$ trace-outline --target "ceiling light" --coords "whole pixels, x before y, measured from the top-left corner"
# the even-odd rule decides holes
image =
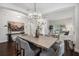
[[[42,18],[42,17],[41,13],[38,13],[36,7],[36,3],[34,3],[34,12],[33,13],[29,13],[28,17],[29,15],[29,18],[37,20],[38,19]]]

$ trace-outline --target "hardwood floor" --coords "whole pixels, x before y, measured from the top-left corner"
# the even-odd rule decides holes
[[[16,54],[15,46],[16,46],[15,42],[10,43],[6,42],[2,43],[0,43],[0,56],[15,56]]]
[[[0,43],[0,56],[16,56],[16,47],[15,49],[16,45],[15,42],[7,43],[9,42],[3,42],[5,43]],[[74,51],[74,56],[79,56],[79,53],[75,52]],[[65,55],[64,54],[64,56],[65,56]]]

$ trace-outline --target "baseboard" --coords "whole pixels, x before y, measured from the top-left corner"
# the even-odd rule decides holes
[[[8,41],[6,40],[4,41],[0,41],[0,43],[4,43]]]

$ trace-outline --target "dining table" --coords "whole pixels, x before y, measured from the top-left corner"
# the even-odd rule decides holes
[[[34,37],[30,35],[20,35],[19,37],[26,41],[27,41],[41,48],[48,49],[55,43],[58,39],[51,36],[39,36],[39,38]]]

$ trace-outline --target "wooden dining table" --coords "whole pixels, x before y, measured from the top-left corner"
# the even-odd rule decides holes
[[[21,35],[18,37],[22,38],[22,39],[32,43],[33,44],[40,47],[41,48],[49,49],[58,39],[51,36],[39,36],[39,38],[34,37],[29,35]]]

